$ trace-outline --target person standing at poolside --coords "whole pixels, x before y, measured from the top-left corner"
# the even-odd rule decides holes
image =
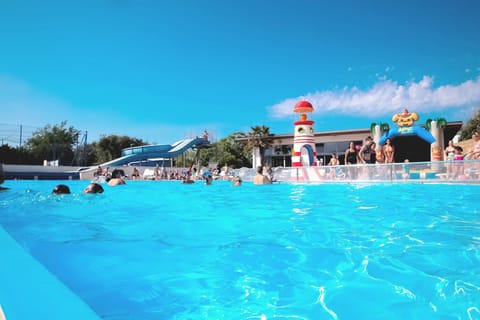
[[[331,179],[335,179],[336,178],[336,174],[339,169],[336,167],[340,165],[340,162],[336,154],[337,153],[332,153],[328,166],[335,166],[335,168],[330,168],[329,171],[329,176]]]
[[[472,135],[472,140],[473,138],[474,144],[472,149],[468,154],[468,159],[471,160],[480,160],[480,134],[478,131],[474,131]]]
[[[462,178],[464,175],[464,166],[463,161],[464,159],[463,150],[464,149],[459,146],[454,146],[455,151],[454,156],[453,162],[454,160],[453,177],[456,179]],[[460,161],[459,163],[456,161]]]
[[[452,140],[449,140],[448,142],[448,146],[444,149],[445,160],[453,160],[453,159],[455,155],[455,148],[454,144]]]
[[[370,157],[370,163],[375,164],[376,162],[376,146],[377,146],[375,142],[375,141],[372,140],[371,142],[370,149],[371,152]]]
[[[136,168],[138,167],[134,167],[133,169],[132,178],[133,180],[140,179],[140,174],[138,169]]]
[[[370,136],[365,139],[364,143],[359,152],[359,157],[362,163],[367,164],[373,163],[372,162],[372,151],[371,146],[372,142],[372,138]]]
[[[4,164],[0,163],[0,185],[3,184],[4,180],[5,180],[4,176],[3,165]],[[9,189],[7,188],[5,188],[0,186],[0,191],[4,191]]]
[[[352,165],[357,164],[357,155],[358,157],[357,151],[355,147],[355,144],[352,140],[349,144],[349,147],[346,149],[345,154],[345,165]]]
[[[328,164],[328,166],[336,166],[340,165],[340,163],[337,157],[336,153],[332,153],[330,160]]]
[[[385,162],[388,163],[393,163],[395,162],[394,157],[395,153],[395,149],[391,142],[391,139],[387,138],[386,143],[383,148],[383,149],[385,156]]]
[[[395,150],[394,146],[393,146],[390,138],[387,138],[385,144],[383,147],[383,151],[385,158],[385,163],[389,164],[393,164],[395,162],[394,158],[395,154]],[[395,178],[396,174],[395,175],[393,165],[389,166],[388,165],[389,173],[391,178]]]
[[[94,177],[102,176],[103,174],[103,170],[101,166],[98,166],[96,171],[94,173]]]
[[[449,179],[453,177],[453,173],[452,166],[451,162],[454,160],[455,154],[455,148],[454,144],[452,140],[448,140],[448,146],[445,148],[444,152],[444,156],[446,171],[446,175],[447,179]]]
[[[267,176],[263,175],[263,168],[260,166],[258,166],[257,169],[257,174],[255,175],[253,179],[253,183],[257,185],[266,184],[271,184],[271,181]]]
[[[349,146],[346,150],[345,153],[345,165],[356,165],[358,160],[358,152],[356,147],[354,141],[350,141]],[[357,173],[356,168],[348,168],[347,172],[350,179],[355,179],[357,175]]]
[[[385,162],[385,154],[382,146],[381,145],[377,145],[375,148],[375,163],[380,164],[386,163]]]

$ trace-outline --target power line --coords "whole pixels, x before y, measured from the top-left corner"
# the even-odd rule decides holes
[[[19,124],[10,124],[0,123],[0,145],[6,144],[14,146],[19,146],[23,145],[25,141],[31,138],[35,132],[42,128],[39,127]]]

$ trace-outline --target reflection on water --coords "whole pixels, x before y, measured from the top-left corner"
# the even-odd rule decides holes
[[[179,182],[129,181],[126,186],[107,187],[101,195],[84,195],[80,193],[86,183],[80,181],[68,181],[72,194],[59,197],[49,195],[55,181],[8,181],[10,191],[0,194],[0,223],[14,238],[105,319],[266,319],[277,318],[324,319],[380,318],[385,319],[434,319],[479,317],[475,310],[480,308],[480,254],[479,191],[476,185],[409,184],[277,184],[257,187],[248,182],[237,188],[225,181],[215,181],[210,187],[200,183],[185,186]]]

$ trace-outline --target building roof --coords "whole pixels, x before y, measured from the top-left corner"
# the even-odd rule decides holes
[[[341,130],[331,131],[315,132],[314,137],[315,143],[335,142],[342,141],[361,141],[367,137],[372,135],[370,128],[364,128],[362,129],[355,129]],[[447,123],[444,132],[444,137],[445,143],[453,139],[458,133],[463,125],[463,121],[453,121]],[[272,134],[272,139],[274,140],[274,144],[293,144],[294,134],[290,133],[288,134]],[[239,138],[240,141],[247,140],[246,136],[245,138]]]

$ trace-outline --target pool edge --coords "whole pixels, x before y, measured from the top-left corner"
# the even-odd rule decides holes
[[[0,250],[1,254],[0,273],[0,304],[7,320],[14,319],[62,319],[97,320],[101,319],[82,299],[75,294],[51,273],[38,261],[22,248],[0,225]]]

